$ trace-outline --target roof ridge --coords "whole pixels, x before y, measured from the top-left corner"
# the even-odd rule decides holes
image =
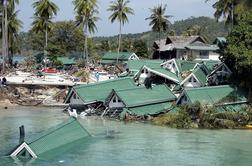
[[[120,81],[128,79],[134,81],[129,77],[123,77],[125,78],[120,78],[107,80],[94,83],[82,85],[78,85],[75,87],[73,88],[76,89],[86,87],[91,87],[97,85],[101,85],[113,82],[114,81]]]
[[[219,88],[230,87],[233,85],[228,84],[230,85],[225,85],[213,86],[209,86],[194,88],[185,88],[185,90],[190,90],[188,91],[192,90],[196,90],[207,89],[212,89],[216,88],[214,89]]]

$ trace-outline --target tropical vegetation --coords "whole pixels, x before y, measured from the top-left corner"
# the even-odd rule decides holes
[[[133,9],[128,6],[128,4],[131,2],[128,0],[116,0],[112,2],[109,8],[108,7],[108,11],[111,11],[112,13],[109,17],[109,18],[112,23],[117,20],[119,23],[119,29],[118,46],[118,53],[120,52],[121,48],[121,40],[122,26],[126,23],[128,22],[128,15],[133,15],[134,13]]]
[[[85,39],[85,43],[84,48],[83,57],[85,57],[87,62],[89,61],[88,54],[88,32],[91,33],[95,33],[96,30],[97,32],[96,22],[97,22],[99,18],[96,15],[99,13],[97,9],[97,1],[95,0],[84,0],[86,1],[80,0],[74,0],[73,2],[75,6],[76,18],[76,25],[82,27],[83,29]]]
[[[32,23],[32,31],[34,31],[36,33],[44,33],[45,39],[45,43],[44,47],[46,51],[48,47],[48,31],[51,31],[53,25],[52,20],[53,16],[57,15],[57,13],[59,9],[55,3],[53,1],[49,0],[36,0],[33,4],[33,8],[35,9],[34,16],[34,20]]]

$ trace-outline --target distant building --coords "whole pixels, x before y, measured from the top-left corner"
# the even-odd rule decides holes
[[[199,36],[169,36],[165,39],[155,41],[153,46],[155,50],[153,54],[153,59],[170,59],[174,58],[183,60],[192,59],[204,60],[208,59],[213,60],[219,60],[219,54],[215,52],[219,49],[216,45],[211,45],[207,43],[204,39]]]
[[[107,52],[102,58],[101,64],[106,65],[114,65],[118,63],[121,64],[125,65],[130,60],[139,60],[138,56],[134,53],[130,52]]]
[[[64,57],[57,57],[57,60],[61,62],[62,64],[67,66],[68,65],[75,65],[77,63],[75,59],[74,58]]]

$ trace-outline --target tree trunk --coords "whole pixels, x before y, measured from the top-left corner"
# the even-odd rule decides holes
[[[46,22],[46,26],[45,39],[45,49],[47,49],[48,43],[48,31],[47,33],[48,29],[47,24]]]
[[[8,60],[8,52],[9,54],[8,45],[8,20],[7,9],[7,5],[5,8],[5,40],[6,54]]]
[[[160,59],[160,57],[161,51],[160,53],[161,45],[161,32],[159,30],[159,58],[157,59]]]
[[[120,20],[119,34],[118,45],[118,50],[117,63],[118,65],[118,60],[121,46],[121,34],[122,24]]]
[[[2,67],[2,73],[6,72],[5,71],[5,25],[4,27],[5,23],[5,21],[6,20],[2,19],[2,40],[3,38],[2,43],[2,56],[3,60]],[[5,11],[3,11],[3,13],[2,17],[6,16],[5,15]]]
[[[45,69],[47,66],[47,54],[48,40],[48,29],[47,25],[48,26],[46,21],[45,37],[45,42],[44,53],[44,57],[45,63],[44,61],[45,65]]]
[[[86,59],[86,63],[88,63],[89,59],[88,54],[88,47],[87,49],[88,45],[87,30],[87,23],[85,20],[84,25],[84,36],[85,40],[84,47],[84,54]]]

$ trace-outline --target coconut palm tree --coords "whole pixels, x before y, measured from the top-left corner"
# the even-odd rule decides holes
[[[252,1],[250,0],[218,0],[217,2],[213,4],[213,8],[216,10],[214,14],[215,17],[218,21],[220,18],[224,18],[226,23],[227,24],[231,24],[232,26],[237,23],[237,18],[239,15],[239,14],[243,13],[244,10],[248,10],[252,8]],[[206,0],[206,2],[208,1],[210,0]]]
[[[18,33],[20,29],[21,27],[22,29],[22,21],[18,19],[18,17],[17,16],[19,11],[15,11],[16,5],[20,4],[19,3],[19,0],[9,0],[7,6],[7,17],[8,23],[7,27],[8,29],[6,30],[8,34],[7,37],[8,35],[8,61],[11,66],[12,62],[12,59],[14,52],[15,47],[16,49],[16,45],[18,37]],[[3,9],[2,4],[1,3],[1,14]],[[2,15],[1,17],[0,16],[1,20],[3,19]],[[1,31],[2,31],[2,27],[1,26]],[[2,38],[2,33],[1,34],[0,34]]]
[[[52,30],[51,29],[52,22],[51,21],[53,17],[53,16],[57,15],[57,13],[59,9],[55,3],[50,0],[36,0],[33,4],[33,8],[35,9],[34,16],[34,20],[32,24],[32,30],[35,32],[41,32],[45,33],[45,49],[47,49],[48,41],[48,31]]]
[[[84,55],[86,59],[86,63],[87,62],[89,61],[88,54],[88,33],[95,33],[97,30],[96,22],[100,19],[96,16],[94,15],[98,14],[97,5],[97,1],[95,0],[74,0],[73,2],[75,6],[76,16],[76,25],[78,26],[82,26],[83,28],[85,39],[84,51]]]
[[[158,6],[153,7],[155,8],[150,9],[151,13],[150,17],[146,18],[146,20],[150,20],[150,21],[149,25],[152,26],[152,30],[159,33],[159,44],[161,39],[161,34],[162,32],[166,32],[168,30],[168,26],[171,24],[169,20],[168,19],[173,16],[167,15],[165,15],[167,5],[164,6],[160,5]],[[159,58],[160,56],[160,50],[159,52]]]
[[[118,46],[118,54],[119,54],[121,47],[121,36],[122,26],[126,23],[128,22],[128,16],[126,15],[134,15],[134,10],[127,5],[131,2],[128,0],[116,0],[112,2],[111,3],[111,4],[107,10],[113,13],[109,16],[111,23],[114,23],[116,19],[119,23],[119,29]]]
[[[8,60],[9,58],[9,64],[12,64],[13,55],[14,55],[17,45],[16,45],[18,41],[18,34],[21,28],[22,28],[22,23],[23,25],[22,21],[17,18],[18,12],[20,11],[13,11],[13,13],[9,13],[8,18],[8,35],[9,51],[9,55]]]

